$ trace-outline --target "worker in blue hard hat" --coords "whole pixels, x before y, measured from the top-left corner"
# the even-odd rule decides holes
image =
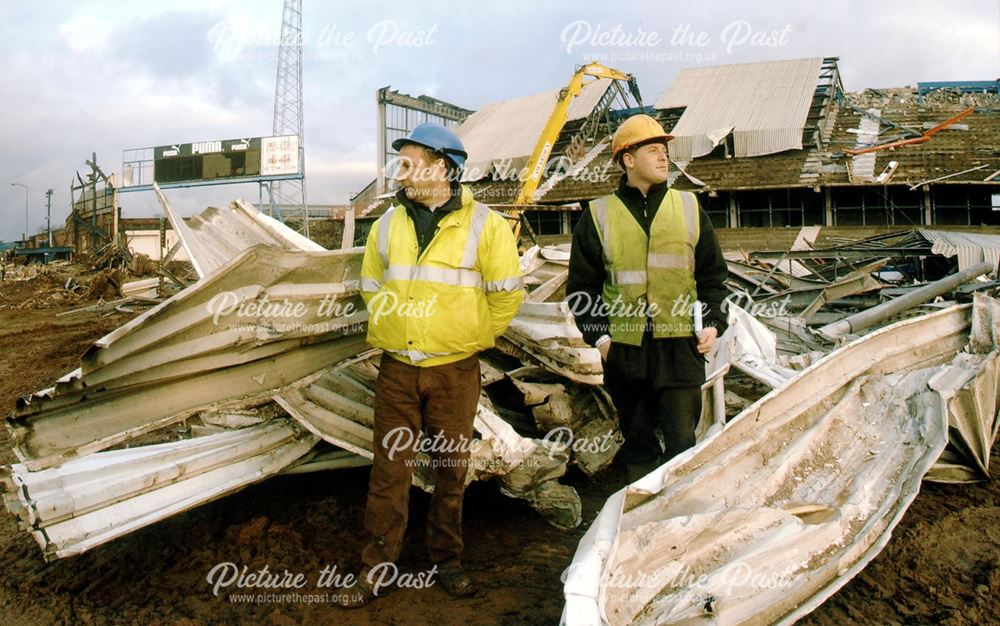
[[[467,155],[458,136],[450,129],[430,123],[417,126],[411,133],[391,144],[399,152],[396,202],[370,229],[362,267],[360,289],[369,311],[367,342],[383,350],[374,400],[373,461],[365,518],[369,541],[362,553],[363,569],[355,584],[337,599],[339,605],[352,608],[367,604],[380,592],[372,579],[400,556],[408,517],[408,500],[416,451],[428,451],[419,443],[422,432],[428,438],[435,486],[427,521],[426,542],[436,581],[453,597],[469,596],[476,588],[462,566],[462,502],[469,467],[474,418],[480,397],[479,351],[490,348],[512,320],[524,298],[519,261],[513,232],[503,217],[477,201],[458,180]]]
[[[458,135],[449,128],[433,123],[422,123],[416,127],[405,137],[397,139],[392,143],[392,148],[398,152],[406,145],[415,145],[427,148],[446,157],[458,171],[462,170],[468,155]]]

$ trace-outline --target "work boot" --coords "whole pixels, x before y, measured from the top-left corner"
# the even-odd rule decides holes
[[[438,576],[442,586],[448,594],[454,598],[458,598],[467,597],[475,593],[478,589],[474,582],[463,569],[461,565],[449,565],[440,567],[438,572]]]
[[[351,609],[359,608],[368,604],[376,597],[374,586],[369,580],[369,576],[370,568],[364,567],[352,584],[341,589],[339,594],[335,596],[334,603],[342,608]]]

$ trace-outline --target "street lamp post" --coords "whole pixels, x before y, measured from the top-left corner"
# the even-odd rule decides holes
[[[25,230],[23,234],[22,238],[27,248],[27,244],[28,218],[28,203],[29,189],[27,185],[25,184],[12,181],[10,186],[19,186],[24,187],[25,191]]]
[[[51,199],[55,189],[50,189],[46,191],[47,207],[47,244],[49,248],[52,248],[53,244],[51,224]]]

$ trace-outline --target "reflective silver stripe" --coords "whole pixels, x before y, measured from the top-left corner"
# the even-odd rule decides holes
[[[646,271],[637,270],[633,271],[617,271],[612,273],[616,285],[627,285],[636,284],[645,285],[647,281],[647,275]]]
[[[607,201],[603,197],[591,202],[591,210],[598,232],[601,237],[602,249],[602,253],[606,262],[610,265],[611,261],[610,256],[610,228],[608,216]]]
[[[693,248],[697,243],[697,236],[699,224],[699,219],[698,204],[695,195],[689,192],[680,192],[686,221],[688,230],[689,240]]]
[[[442,283],[460,287],[473,287],[482,289],[483,285],[482,275],[477,271],[466,269],[458,269],[442,268],[426,266],[418,266],[415,274],[412,279],[425,281]]]
[[[503,291],[510,292],[520,290],[523,285],[522,277],[518,276],[505,279],[487,281],[482,285],[485,292],[499,292]]]
[[[387,268],[383,276],[383,281],[387,282],[393,280],[416,280],[441,283],[461,287],[473,287],[482,288],[483,284],[481,274],[474,270],[443,268],[427,266],[411,266],[395,265]]]
[[[481,239],[481,235],[489,216],[490,209],[485,205],[481,203],[476,203],[474,207],[467,241],[462,261],[461,266],[465,268],[474,268],[478,257],[478,247]]]
[[[416,266],[409,266],[395,265],[387,267],[383,274],[383,281],[386,282],[394,280],[410,280],[413,271]]]
[[[377,292],[381,287],[381,283],[377,280],[366,278],[362,278],[360,281],[360,290],[368,292]]]
[[[386,211],[380,219],[379,226],[377,248],[379,255],[382,261],[383,267],[388,267],[389,262],[388,258],[389,240],[389,236],[391,219],[394,214],[396,207],[392,206]]]
[[[483,288],[482,274],[474,269],[478,256],[478,247],[490,210],[485,204],[477,203],[474,208],[462,261],[462,267],[458,269],[437,267],[422,265],[389,265],[388,253],[389,235],[389,220],[397,207],[393,207],[383,215],[379,226],[378,247],[385,269],[382,281],[402,280],[435,282],[460,287],[470,287]]]
[[[447,356],[453,353],[438,352],[440,353],[424,352],[416,350],[387,350],[390,352],[404,356],[409,359],[413,363],[417,363],[424,360],[438,356]]]
[[[654,254],[650,253],[647,259],[647,267],[651,267],[667,269],[693,269],[692,263],[693,259],[693,255],[685,255],[662,253]]]

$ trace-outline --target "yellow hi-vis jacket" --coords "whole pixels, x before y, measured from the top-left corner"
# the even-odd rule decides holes
[[[695,277],[695,251],[700,235],[698,203],[693,193],[669,189],[665,195],[651,223],[649,237],[622,201],[614,194],[598,199],[590,205],[602,246],[607,276],[602,293],[602,300],[609,308],[609,330],[613,341],[636,346],[641,346],[647,319],[652,319],[653,338],[689,337],[694,335],[692,308],[698,296]]]
[[[517,312],[524,297],[518,253],[512,230],[502,216],[474,200],[470,191],[462,186],[462,206],[441,219],[436,233],[418,259],[418,242],[414,225],[404,206],[393,206],[373,225],[368,237],[362,266],[360,290],[369,312],[367,343],[384,350],[403,362],[426,367],[457,361],[495,345],[495,338],[503,333]]]

